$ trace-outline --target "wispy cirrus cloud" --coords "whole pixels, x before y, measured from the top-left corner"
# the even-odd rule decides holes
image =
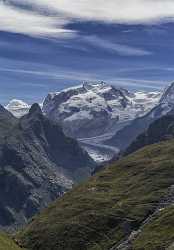
[[[89,37],[84,37],[83,39],[90,44],[96,47],[99,47],[103,49],[111,52],[114,53],[118,54],[122,56],[145,56],[153,54],[150,51],[144,50],[140,48],[135,48],[131,46],[126,45],[112,42],[108,40],[100,38],[96,36],[87,36]]]
[[[60,80],[62,79],[71,80],[83,82],[84,80],[87,81],[99,81],[103,80],[113,85],[118,86],[122,86],[126,87],[133,88],[139,87],[141,89],[145,89],[149,90],[154,89],[159,90],[163,89],[164,81],[160,80],[153,80],[143,79],[124,77],[112,77],[106,76],[101,79],[101,78],[100,74],[96,72],[91,73],[93,72],[88,73],[71,70],[69,70],[61,68],[56,68],[52,69],[48,68],[47,73],[45,70],[41,69],[40,70],[28,69],[27,70],[22,68],[14,69],[15,68],[0,67],[0,72],[7,72],[11,73],[29,75],[38,76],[44,79],[49,79]],[[40,87],[44,87],[45,86],[42,82],[42,84],[33,85],[32,87],[36,86],[36,88]],[[31,83],[28,83],[29,86],[31,86]],[[62,89],[60,88],[60,86],[58,90]]]
[[[11,68],[0,67],[0,72],[5,72],[21,74],[28,75],[38,76],[43,78],[59,80],[63,79],[70,80],[85,81],[83,80],[92,81],[99,80],[99,78],[97,74],[89,73],[82,72],[64,69],[59,68],[52,70],[54,69],[48,69],[47,71],[43,70],[28,70],[20,68],[17,69]]]

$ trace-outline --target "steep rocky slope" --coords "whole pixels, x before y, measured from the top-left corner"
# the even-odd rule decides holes
[[[86,82],[81,85],[74,87],[55,93],[50,93],[45,100],[43,104],[43,110],[47,117],[62,124],[65,133],[73,137],[80,138],[97,136],[114,129],[117,124],[124,123],[144,114],[157,104],[160,97],[160,92],[149,92],[151,93],[140,92],[132,93],[127,90],[109,85],[103,82],[94,83]]]
[[[133,249],[137,250],[141,249],[152,250],[166,249],[172,245],[174,241],[173,220],[174,222],[174,206],[172,206],[174,200],[172,188],[174,184],[174,161],[173,157],[174,147],[174,141],[172,140],[145,147],[133,154],[126,157],[110,166],[93,177],[87,182],[75,188],[66,194],[59,200],[55,202],[39,215],[35,217],[25,230],[18,234],[17,238],[20,243],[32,250],[63,250],[83,250]],[[122,244],[126,243],[131,235],[133,248],[129,248],[129,245],[124,245],[125,248],[119,248]],[[140,229],[140,233],[133,235]]]
[[[17,227],[22,224],[25,224],[28,219],[42,208],[46,206],[52,201],[63,194],[66,190],[71,188],[73,183],[81,180],[89,176],[95,165],[94,163],[85,151],[81,149],[76,141],[65,136],[60,127],[44,117],[38,104],[34,104],[27,115],[18,120],[17,120],[7,111],[3,109],[5,117],[8,117],[7,121],[10,125],[8,127],[8,134],[3,132],[7,129],[3,126],[5,118],[1,123],[3,128],[1,131],[2,135],[2,140],[0,140],[0,227],[11,228]]]
[[[121,150],[125,150],[136,138],[139,134],[143,133],[149,126],[151,123],[163,116],[168,115],[166,114],[173,115],[174,113],[174,83],[172,83],[164,92],[160,100],[158,105],[157,105],[149,112],[145,115],[134,120],[131,123],[120,130],[111,138],[110,139],[105,141],[106,144],[120,148]]]
[[[17,119],[9,112],[1,105],[0,106],[0,143],[2,140],[4,136],[5,138],[6,133],[7,135],[8,133],[11,128],[12,127],[17,123]]]

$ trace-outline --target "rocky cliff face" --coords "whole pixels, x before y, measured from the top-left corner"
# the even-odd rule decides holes
[[[0,227],[13,228],[25,223],[29,218],[56,198],[60,196],[67,190],[71,188],[74,183],[83,179],[89,176],[94,167],[94,163],[85,151],[81,149],[76,141],[65,136],[61,128],[43,116],[42,112],[38,104],[34,104],[27,115],[18,120],[17,120],[7,111],[3,109],[4,116],[7,116],[9,125],[8,130],[8,134],[4,133],[4,129],[1,130],[2,138],[0,142]],[[5,121],[0,119],[2,128]]]
[[[95,83],[88,83],[87,83],[55,93],[50,93],[45,100],[43,104],[43,112],[52,120],[60,123],[67,135],[78,138],[90,137],[100,135],[113,129],[120,123],[129,121],[139,116],[141,116],[152,108],[158,101],[160,94],[155,92],[149,93],[140,92],[132,93],[124,89],[114,87],[103,82]]]

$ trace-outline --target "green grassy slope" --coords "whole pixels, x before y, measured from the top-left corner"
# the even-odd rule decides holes
[[[141,224],[155,209],[160,199],[166,195],[170,186],[174,183],[174,140],[149,146],[137,152],[122,159],[90,179],[89,181],[77,187],[65,195],[59,200],[51,205],[38,216],[36,216],[28,227],[22,232],[18,234],[17,238],[23,245],[33,250],[107,250],[113,245],[118,244],[128,236],[132,230],[138,229]]]
[[[11,239],[6,235],[2,233],[0,233],[0,250],[23,250],[15,244],[12,239]]]

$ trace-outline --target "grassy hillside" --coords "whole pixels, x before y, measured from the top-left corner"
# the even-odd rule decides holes
[[[154,212],[160,200],[167,195],[169,189],[174,183],[174,140],[146,147],[139,151],[122,159],[90,179],[89,181],[75,188],[45,210],[38,216],[34,218],[30,225],[22,232],[18,234],[17,238],[23,245],[33,250],[107,250],[111,247],[117,245],[129,235],[132,230],[137,230],[145,219]],[[164,233],[161,229],[161,235],[166,234],[166,237],[161,237],[161,243],[167,247],[170,245],[167,235],[169,230],[164,228]],[[151,248],[141,248],[141,243],[146,244],[140,236],[135,243],[136,249],[153,249]],[[173,214],[170,218],[174,220]],[[161,224],[163,221],[163,217],[161,217]],[[172,206],[171,213],[174,213]],[[154,232],[154,241],[156,236]],[[173,230],[171,233],[173,238]]]
[[[6,235],[2,233],[0,233],[0,250],[23,250],[15,244],[12,239],[11,239]]]

